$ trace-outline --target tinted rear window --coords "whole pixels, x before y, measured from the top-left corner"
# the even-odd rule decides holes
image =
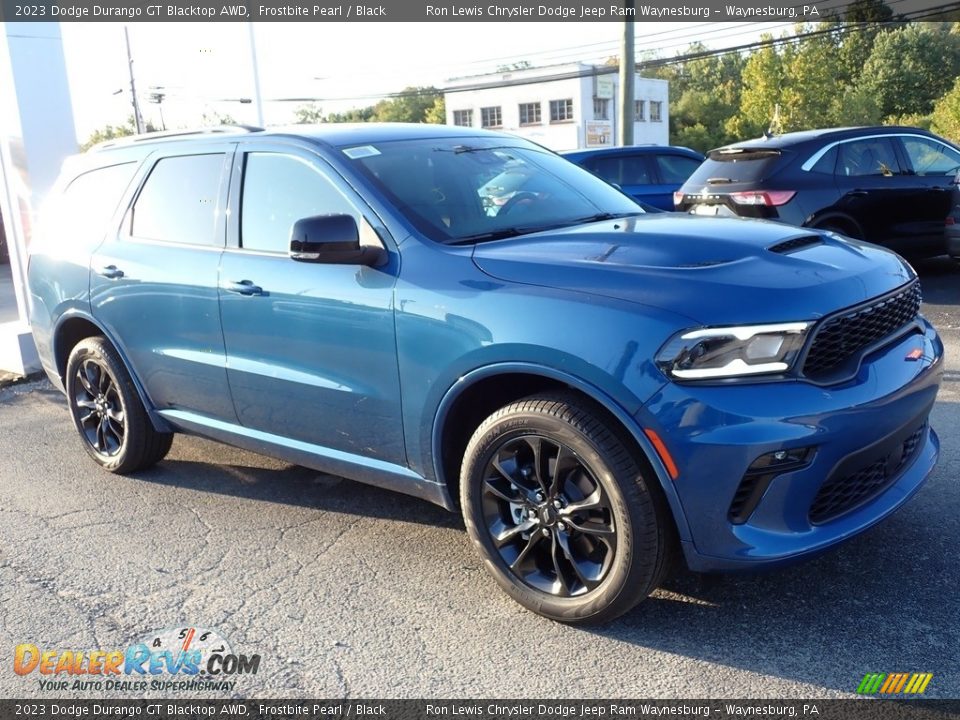
[[[717,184],[726,184],[756,182],[763,180],[771,175],[779,163],[781,152],[776,149],[738,149],[737,151],[717,150],[711,151],[705,161],[693,172],[688,182],[702,185],[711,182]]]

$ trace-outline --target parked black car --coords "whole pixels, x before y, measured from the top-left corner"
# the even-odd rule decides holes
[[[741,142],[714,150],[674,196],[676,209],[702,215],[734,215],[777,220],[799,226],[817,227],[887,246],[911,258],[944,254],[944,221],[951,209],[952,181],[960,166],[960,149],[942,138],[918,128],[893,126],[811,130]]]
[[[946,251],[954,260],[960,260],[960,174],[956,174],[954,178],[951,187],[951,206],[950,211],[946,218],[945,232],[946,246]]]

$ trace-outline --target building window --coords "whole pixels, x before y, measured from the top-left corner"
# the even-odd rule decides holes
[[[650,122],[662,122],[662,102],[658,101],[650,101]]]
[[[484,128],[498,128],[502,126],[501,106],[493,106],[481,108],[481,126]]]
[[[550,122],[554,123],[559,122],[570,121],[574,119],[573,114],[573,99],[563,99],[561,100],[550,100]]]
[[[635,118],[634,118],[636,122],[643,122],[646,120],[645,111],[645,100],[636,100],[635,103]]]
[[[526,125],[539,124],[542,122],[541,111],[541,104],[538,102],[534,103],[523,103],[519,105],[519,115],[520,125]]]
[[[472,127],[473,125],[473,110],[453,110],[453,124],[457,126]]]
[[[594,120],[610,120],[610,100],[602,98],[594,98]]]

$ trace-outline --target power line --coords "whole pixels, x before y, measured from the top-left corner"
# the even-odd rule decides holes
[[[637,71],[685,63],[690,61],[724,56],[767,47],[775,47],[802,42],[812,38],[833,34],[845,34],[864,31],[872,27],[904,23],[900,20],[882,24],[872,21],[835,25],[785,37],[765,39],[721,49],[712,49],[677,55],[673,57],[647,59],[636,64]],[[617,72],[616,66],[593,68],[530,78],[517,78],[443,88],[443,92],[452,93],[500,87],[519,86],[566,79],[573,79]],[[338,97],[298,97],[270,98],[269,102],[339,102],[369,100],[396,99],[433,95],[432,91],[416,90],[405,90],[391,93],[371,93],[360,96]],[[960,10],[960,0],[929,10],[903,14],[904,20],[915,21],[937,16],[952,10]],[[887,5],[905,1],[891,0]]]

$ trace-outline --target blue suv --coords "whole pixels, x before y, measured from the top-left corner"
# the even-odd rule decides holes
[[[517,601],[535,612],[565,622],[601,622],[625,612],[650,593],[681,556],[694,571],[765,568],[821,552],[886,518],[918,490],[938,459],[938,440],[927,420],[941,380],[943,345],[920,311],[920,288],[914,271],[894,253],[824,232],[756,221],[643,214],[633,202],[595,176],[534,144],[503,134],[428,125],[329,125],[288,130],[211,132],[132,139],[102,146],[67,162],[29,261],[31,314],[36,345],[50,379],[63,389],[84,449],[107,471],[133,474],[163,459],[176,432],[197,434],[461,510],[469,533],[493,578]],[[512,188],[503,203],[490,195],[507,174]]]

